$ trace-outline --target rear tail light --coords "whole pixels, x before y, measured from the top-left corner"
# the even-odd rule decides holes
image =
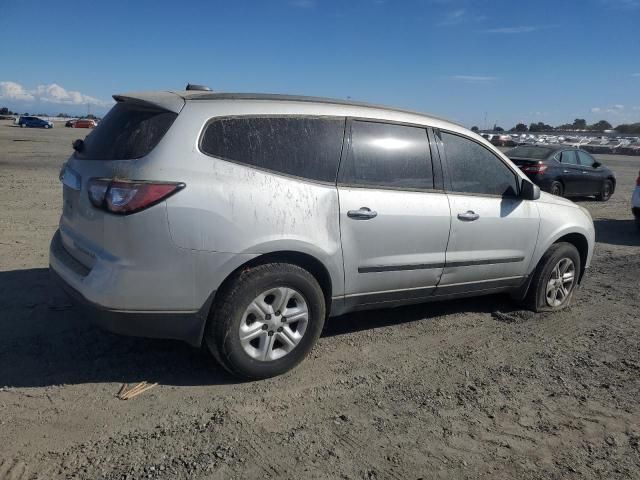
[[[103,179],[93,179],[89,181],[88,192],[89,199],[94,206],[112,213],[126,215],[141,211],[154,205],[167,198],[185,187],[185,183],[172,182],[135,181]]]
[[[523,166],[522,169],[525,172],[535,174],[543,174],[547,170],[548,166],[543,164],[537,164],[533,165]]]
[[[636,186],[640,187],[640,172],[639,175],[636,180]]]

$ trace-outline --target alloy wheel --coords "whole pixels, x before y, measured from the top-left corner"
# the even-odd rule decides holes
[[[574,263],[570,258],[562,258],[555,266],[547,283],[546,292],[546,301],[549,306],[554,307],[558,307],[564,304],[569,297],[575,285],[575,275],[576,271]]]
[[[243,314],[239,330],[240,343],[244,351],[252,358],[259,361],[272,361],[283,357],[292,351],[301,341],[307,328],[310,313],[304,296],[297,290],[286,287],[276,287],[261,293],[250,303]]]

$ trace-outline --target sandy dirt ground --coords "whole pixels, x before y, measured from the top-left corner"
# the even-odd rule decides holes
[[[640,237],[631,220],[630,195],[640,167],[640,157],[602,156],[598,158],[618,173],[618,189],[609,203],[579,200],[593,215],[598,236],[593,265],[571,308],[560,313],[540,315],[521,310],[506,295],[362,313],[331,319],[317,347],[302,365],[284,377],[242,384],[224,372],[205,352],[178,342],[119,337],[96,329],[48,282],[48,243],[55,231],[62,202],[58,170],[70,152],[70,142],[88,131],[58,127],[51,130],[19,129],[4,121],[0,125],[0,479],[277,478],[406,479],[450,478],[587,479],[640,478]],[[156,382],[160,385],[128,402],[115,398],[122,383]]]

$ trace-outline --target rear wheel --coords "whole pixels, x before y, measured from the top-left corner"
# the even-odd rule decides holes
[[[582,267],[579,253],[574,245],[562,242],[552,245],[539,262],[534,274],[525,302],[527,307],[535,312],[561,310],[569,305],[574,293]]]
[[[602,185],[601,188],[600,192],[596,195],[596,199],[599,201],[608,201],[611,197],[613,190],[613,182],[610,180],[605,180]]]
[[[247,379],[260,379],[279,375],[295,367],[306,357],[316,342],[322,330],[326,313],[325,299],[319,284],[309,272],[295,265],[278,263],[257,266],[242,272],[221,292],[212,309],[205,335],[205,341],[209,349],[219,362],[232,374]]]
[[[556,181],[553,181],[550,187],[550,193],[553,195],[561,197],[563,196],[563,187],[561,183]]]

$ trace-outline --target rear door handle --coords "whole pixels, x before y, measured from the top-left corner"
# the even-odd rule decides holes
[[[563,173],[570,173],[570,171],[568,170],[563,170]]]
[[[473,221],[477,220],[480,216],[474,212],[470,210],[464,213],[460,213],[457,215],[458,219],[462,220],[463,221]]]
[[[377,216],[377,212],[372,210],[367,207],[362,207],[357,210],[350,210],[347,212],[347,216],[354,219],[361,220],[373,219]]]

